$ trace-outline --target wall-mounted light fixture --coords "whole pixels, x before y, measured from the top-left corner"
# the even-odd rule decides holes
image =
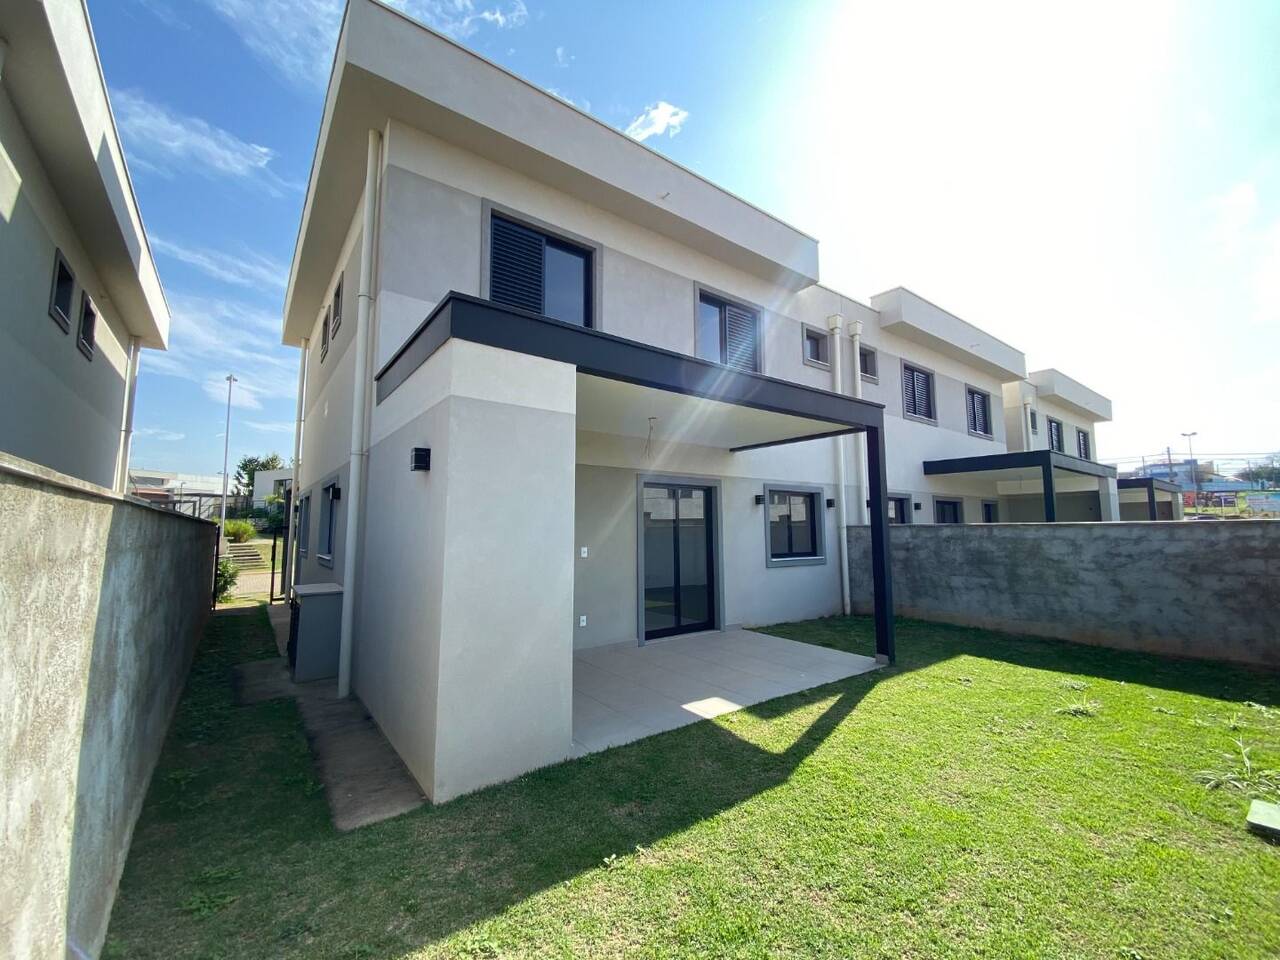
[[[410,471],[430,471],[431,452],[430,448],[422,447],[415,447],[411,449],[410,466]]]
[[[913,508],[916,512],[922,510],[922,504],[919,502],[914,502]]]
[[[827,508],[833,508],[835,505],[835,498],[827,498],[825,502]]]

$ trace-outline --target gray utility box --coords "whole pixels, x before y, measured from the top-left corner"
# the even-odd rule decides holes
[[[296,683],[336,677],[338,672],[343,587],[335,583],[297,584],[293,590],[294,599],[293,603],[290,646],[290,661],[292,678]]]

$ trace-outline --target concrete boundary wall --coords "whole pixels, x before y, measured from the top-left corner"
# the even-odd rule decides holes
[[[1280,666],[1280,520],[1207,522],[1142,522],[892,526],[890,532],[895,610],[899,615],[1126,649],[1188,657]],[[870,612],[871,596],[869,527],[848,527],[852,599],[858,612]]]
[[[0,956],[16,958],[94,957],[100,952],[132,832],[209,610],[216,526],[162,510],[0,453]]]

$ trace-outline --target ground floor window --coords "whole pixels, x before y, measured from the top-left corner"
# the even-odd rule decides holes
[[[941,524],[958,524],[963,522],[962,500],[935,499],[934,503],[935,509],[935,522]]]
[[[773,560],[800,558],[811,558],[819,556],[819,543],[817,507],[818,497],[816,493],[781,490],[770,490],[768,498],[769,557]]]
[[[998,503],[987,501],[982,504],[983,523],[999,523],[999,512]]]
[[[910,522],[909,509],[910,511],[910,503],[909,498],[903,497],[888,497],[888,507],[889,523],[894,524],[906,524]]]
[[[323,487],[321,506],[321,515],[317,553],[324,558],[332,558],[335,539],[336,519],[336,504],[339,498],[338,488],[335,482]]]

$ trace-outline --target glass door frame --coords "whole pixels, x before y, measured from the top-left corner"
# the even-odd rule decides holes
[[[710,503],[705,518],[710,528],[708,535],[711,619],[709,623],[684,630],[676,630],[650,639],[657,641],[680,633],[723,629],[722,520],[722,500],[720,479],[707,477],[661,474],[637,474],[636,495],[636,533],[637,641],[640,646],[646,644],[645,613],[645,556],[644,491],[647,486],[690,487],[703,490]]]

